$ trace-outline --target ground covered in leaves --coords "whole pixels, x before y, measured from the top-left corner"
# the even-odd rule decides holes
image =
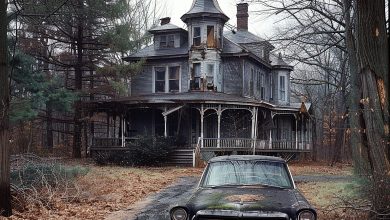
[[[75,186],[70,190],[60,193],[54,194],[49,205],[30,204],[26,206],[24,210],[16,210],[12,219],[102,219],[110,213],[121,210],[129,209],[133,204],[144,199],[148,196],[163,189],[174,182],[179,178],[185,176],[195,176],[199,177],[202,173],[202,169],[169,167],[159,168],[139,168],[108,166],[97,166],[85,161],[67,161],[68,165],[74,165],[86,167],[89,171],[75,179]],[[325,181],[311,182],[300,182],[296,184],[306,197],[319,211],[320,219],[354,219],[352,214],[356,215],[345,208],[334,208],[337,204],[341,205],[340,201],[346,199],[350,200],[359,198],[359,184],[353,181],[341,181],[334,182]],[[340,176],[352,176],[352,168],[347,165],[330,167],[325,164],[301,163],[295,163],[290,166],[293,176],[327,176],[331,175]]]

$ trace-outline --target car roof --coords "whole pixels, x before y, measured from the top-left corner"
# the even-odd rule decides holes
[[[284,159],[277,157],[268,156],[256,155],[233,155],[229,156],[223,156],[215,157],[209,160],[209,163],[218,162],[229,161],[248,160],[259,160],[266,161],[279,162],[283,162],[284,164],[285,160]]]

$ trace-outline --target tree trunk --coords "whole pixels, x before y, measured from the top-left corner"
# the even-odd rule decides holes
[[[50,102],[47,102],[46,105],[46,142],[46,146],[49,152],[53,153],[53,127],[52,112],[53,114],[52,106]]]
[[[9,82],[8,84],[9,76],[8,69],[7,46],[7,5],[5,0],[0,1],[0,196],[0,215],[8,217],[8,216],[12,215],[11,201],[10,182],[10,169],[9,146],[9,117],[8,113],[9,107]]]
[[[77,29],[77,59],[75,69],[75,88],[77,92],[81,93],[82,91],[83,61],[83,26],[84,28],[83,19],[83,0],[78,0],[78,7],[79,11]],[[75,105],[74,125],[73,156],[75,158],[81,158],[82,138],[82,128],[83,124],[82,119],[82,110],[81,99],[77,101],[76,100]]]
[[[366,150],[363,145],[363,141],[362,137],[359,132],[361,130],[360,123],[359,105],[360,103],[360,80],[358,77],[358,63],[356,53],[355,39],[353,34],[351,18],[352,0],[344,0],[344,7],[345,21],[346,25],[345,30],[346,45],[349,57],[350,77],[351,90],[349,98],[349,120],[351,132],[351,144],[352,156],[354,164],[355,173],[359,175],[367,175],[369,172],[368,155]]]
[[[386,183],[390,178],[390,164],[387,152],[389,145],[389,110],[388,87],[389,63],[388,44],[386,31],[385,0],[361,0],[357,2],[357,57],[360,65],[358,73],[362,83],[361,99],[362,123],[364,129],[362,133],[368,153],[369,164],[370,162],[373,185],[372,201],[376,212],[383,213],[387,210],[390,202],[390,191]]]

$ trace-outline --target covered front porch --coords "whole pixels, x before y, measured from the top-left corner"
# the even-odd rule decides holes
[[[178,150],[194,150],[202,152],[242,152],[254,154],[262,153],[295,152],[310,152],[312,148],[311,119],[304,105],[299,109],[283,110],[274,109],[260,105],[221,104],[215,103],[210,104],[202,103],[149,104],[137,105],[121,103],[100,105],[99,111],[94,111],[91,129],[92,139],[88,148],[92,151],[127,150],[127,144],[140,136],[156,136],[175,137]]]

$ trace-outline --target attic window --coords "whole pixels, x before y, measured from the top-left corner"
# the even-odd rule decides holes
[[[194,27],[193,36],[193,46],[200,46],[201,44],[201,31],[200,27]]]
[[[173,48],[174,46],[174,35],[164,35],[160,36],[160,48]]]
[[[166,35],[162,35],[161,37],[160,35],[160,48],[166,48],[167,46],[167,36]]]

